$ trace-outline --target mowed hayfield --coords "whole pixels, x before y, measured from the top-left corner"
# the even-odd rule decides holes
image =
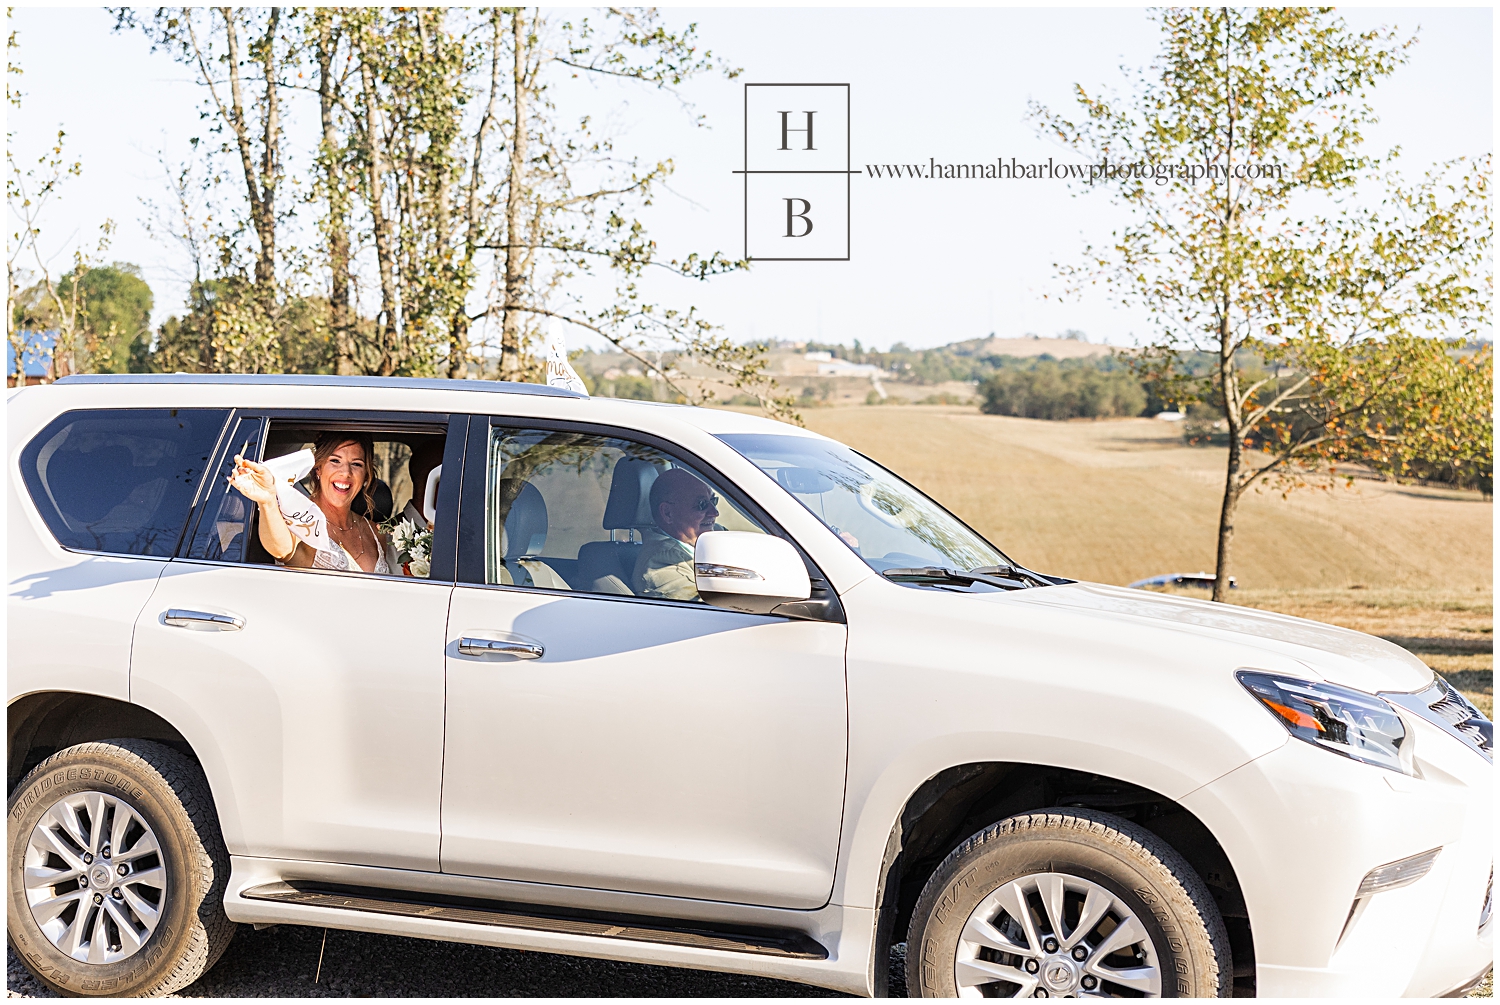
[[[1185,446],[1178,425],[1153,419],[1050,421],[984,415],[971,408],[931,406],[877,406],[804,411],[807,427],[840,440],[883,463],[943,503],[1022,564],[1040,571],[1098,582],[1124,584],[1159,573],[1212,570],[1226,454],[1222,449]],[[1489,591],[1492,583],[1492,504],[1477,493],[1404,486],[1363,479],[1352,489],[1248,493],[1235,520],[1234,571],[1241,586],[1256,589],[1388,587]]]
[[[1176,425],[1153,419],[1054,422],[984,415],[971,407],[878,406],[806,410],[807,427],[847,443],[893,469],[944,504],[1023,565],[1054,575],[1120,585],[1160,573],[1212,571],[1225,461],[1224,449],[1186,446]],[[1240,505],[1234,548],[1235,602],[1333,623],[1389,638],[1420,656],[1492,715],[1492,503],[1477,493],[1360,480],[1350,489],[1250,492]]]

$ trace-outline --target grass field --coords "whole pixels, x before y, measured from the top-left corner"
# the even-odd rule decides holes
[[[1213,571],[1215,538],[1224,471],[1224,450],[1184,446],[1176,425],[1151,419],[1057,422],[982,415],[972,408],[881,406],[806,410],[807,426],[847,443],[890,467],[942,502],[1022,564],[1047,573],[1119,585],[1160,573]],[[1251,493],[1240,505],[1234,546],[1235,602],[1337,624],[1391,639],[1415,653],[1492,715],[1492,503],[1473,493],[1363,481],[1351,489]]]
[[[1212,570],[1224,462],[1222,449],[1184,446],[1177,425],[1150,419],[1059,422],[982,415],[972,408],[888,406],[808,410],[804,414],[808,427],[841,440],[879,460],[937,498],[1025,566],[1086,580],[1123,584],[1158,573]],[[1492,504],[1474,493],[1360,481],[1354,489],[1302,490],[1285,499],[1273,492],[1249,493],[1236,521],[1234,567],[1241,586],[1254,589],[1413,588],[1488,593],[1491,587]]]

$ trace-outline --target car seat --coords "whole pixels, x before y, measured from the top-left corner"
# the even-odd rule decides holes
[[[545,501],[539,490],[529,482],[525,482],[510,507],[501,533],[502,564],[499,578],[504,584],[564,590],[571,588],[538,554],[544,546],[548,529],[548,522]]]
[[[390,520],[394,509],[393,493],[387,483],[377,477],[373,483],[370,494],[373,498],[373,509],[367,505],[365,493],[361,492],[352,503],[351,508],[354,512],[369,519],[376,524],[382,524]]]
[[[663,469],[649,461],[627,457],[616,461],[602,523],[604,530],[611,532],[619,530],[646,532],[656,526],[648,505],[650,488]],[[634,595],[629,585],[642,544],[632,540],[620,541],[609,540],[586,543],[580,548],[577,579],[591,592],[624,595]]]

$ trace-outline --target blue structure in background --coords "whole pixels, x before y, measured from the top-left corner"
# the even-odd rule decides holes
[[[56,332],[45,332],[38,335],[29,335],[23,356],[24,375],[28,380],[48,377],[51,370],[52,354],[56,336]],[[7,364],[7,383],[14,379],[17,371],[14,348],[8,340],[6,344]]]

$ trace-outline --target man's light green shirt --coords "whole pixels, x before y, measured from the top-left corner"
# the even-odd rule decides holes
[[[644,534],[644,544],[635,564],[631,582],[631,586],[636,595],[686,601],[699,599],[693,568],[694,549],[685,543],[654,528]]]

